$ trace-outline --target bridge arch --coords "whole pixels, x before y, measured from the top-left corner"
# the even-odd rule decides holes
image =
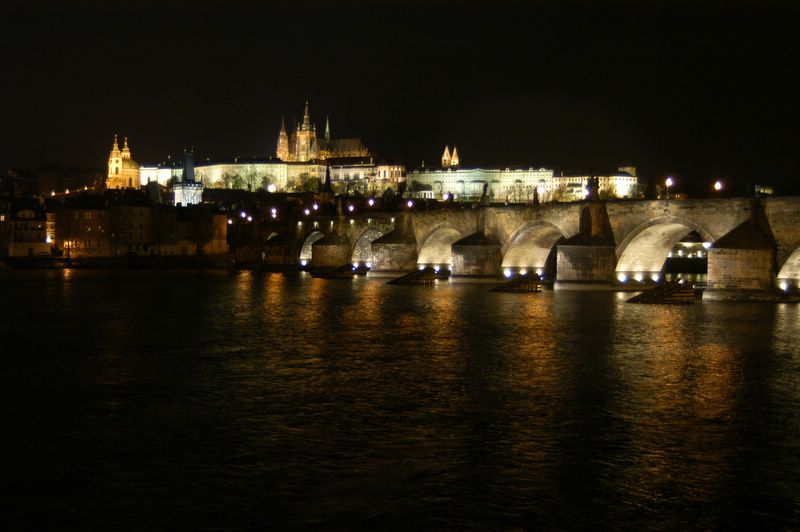
[[[305,261],[310,264],[312,257],[312,248],[314,243],[319,240],[327,236],[322,232],[318,230],[314,230],[309,233],[305,239],[302,245],[300,252],[300,257],[301,264]]]
[[[385,234],[385,231],[374,227],[370,227],[365,229],[356,240],[352,254],[352,262],[361,262],[366,263],[372,261],[372,242]]]
[[[555,266],[554,250],[557,243],[566,237],[562,230],[554,224],[546,222],[532,222],[524,224],[515,230],[507,240],[502,249],[502,268],[518,271],[534,271],[542,275],[547,269],[551,275]]]
[[[647,220],[629,232],[617,248],[616,252],[618,257],[616,269],[617,274],[657,274],[661,271],[670,252],[681,239],[695,230],[707,243],[715,240],[707,229],[688,219],[669,216]]]
[[[433,227],[422,241],[418,254],[417,264],[421,266],[426,265],[436,266],[437,265],[446,265],[449,267],[452,263],[452,244],[464,237],[462,233],[452,225],[448,223],[442,223]]]
[[[800,248],[796,248],[791,254],[781,267],[777,276],[777,282],[779,287],[787,292],[788,290],[797,291],[800,287]]]

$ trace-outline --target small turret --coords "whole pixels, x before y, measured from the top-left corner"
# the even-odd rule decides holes
[[[450,159],[450,166],[459,166],[460,162],[456,147],[454,145],[454,147],[451,158]]]

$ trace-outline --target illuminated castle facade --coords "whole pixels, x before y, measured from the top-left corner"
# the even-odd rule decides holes
[[[108,164],[108,173],[106,181],[106,188],[111,189],[140,188],[140,167],[132,157],[128,144],[127,136],[124,139],[124,145],[122,150],[119,149],[117,135],[115,134],[112,148],[109,155]]]
[[[585,199],[588,193],[586,186],[589,177],[597,177],[600,196],[604,198],[636,198],[639,190],[635,167],[621,167],[615,172],[603,175],[573,174],[556,173],[551,168],[519,167],[494,168],[462,167],[456,147],[451,153],[447,145],[441,159],[441,167],[428,168],[424,167],[409,171],[407,178],[410,195],[420,198],[440,199],[451,197],[457,201],[473,201],[481,197],[485,186],[490,200],[519,203],[533,202],[535,197],[540,201],[575,201]]]
[[[279,160],[286,162],[306,162],[316,160],[323,160],[342,158],[367,158],[373,156],[359,138],[353,138],[331,139],[330,120],[326,119],[324,137],[320,138],[317,137],[316,127],[311,120],[308,101],[306,101],[302,123],[298,123],[291,135],[287,133],[284,120],[282,118],[277,144],[276,155]]]

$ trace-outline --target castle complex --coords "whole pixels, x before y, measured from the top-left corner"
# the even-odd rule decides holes
[[[274,156],[222,161],[198,161],[194,168],[194,179],[187,175],[183,164],[177,161],[151,166],[139,166],[132,158],[126,137],[120,151],[116,134],[108,161],[107,189],[138,188],[154,181],[162,185],[185,182],[188,176],[194,187],[240,189],[255,191],[261,189],[273,192],[308,192],[318,190],[328,173],[335,192],[380,195],[388,188],[397,189],[399,184],[407,180],[408,195],[424,199],[453,199],[457,201],[472,201],[481,197],[485,189],[490,201],[521,203],[539,201],[573,201],[586,198],[586,180],[597,177],[600,198],[633,198],[639,194],[636,168],[620,167],[618,171],[603,175],[565,174],[543,167],[484,168],[462,166],[457,147],[445,146],[439,167],[421,167],[406,173],[405,165],[378,163],[359,138],[331,138],[330,120],[326,118],[323,137],[319,137],[306,100],[303,118],[289,133],[282,118]]]

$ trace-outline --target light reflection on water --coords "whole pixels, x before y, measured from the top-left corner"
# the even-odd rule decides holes
[[[2,338],[10,339],[0,367],[6,409],[1,443],[8,457],[1,474],[19,489],[11,501],[11,528],[218,528],[318,526],[328,528],[587,528],[591,526],[671,529],[749,527],[792,528],[798,521],[800,485],[800,357],[797,352],[800,318],[797,306],[706,303],[687,306],[627,305],[619,295],[603,293],[490,294],[484,285],[390,286],[374,280],[330,281],[299,275],[205,272],[72,272],[2,272]]]

